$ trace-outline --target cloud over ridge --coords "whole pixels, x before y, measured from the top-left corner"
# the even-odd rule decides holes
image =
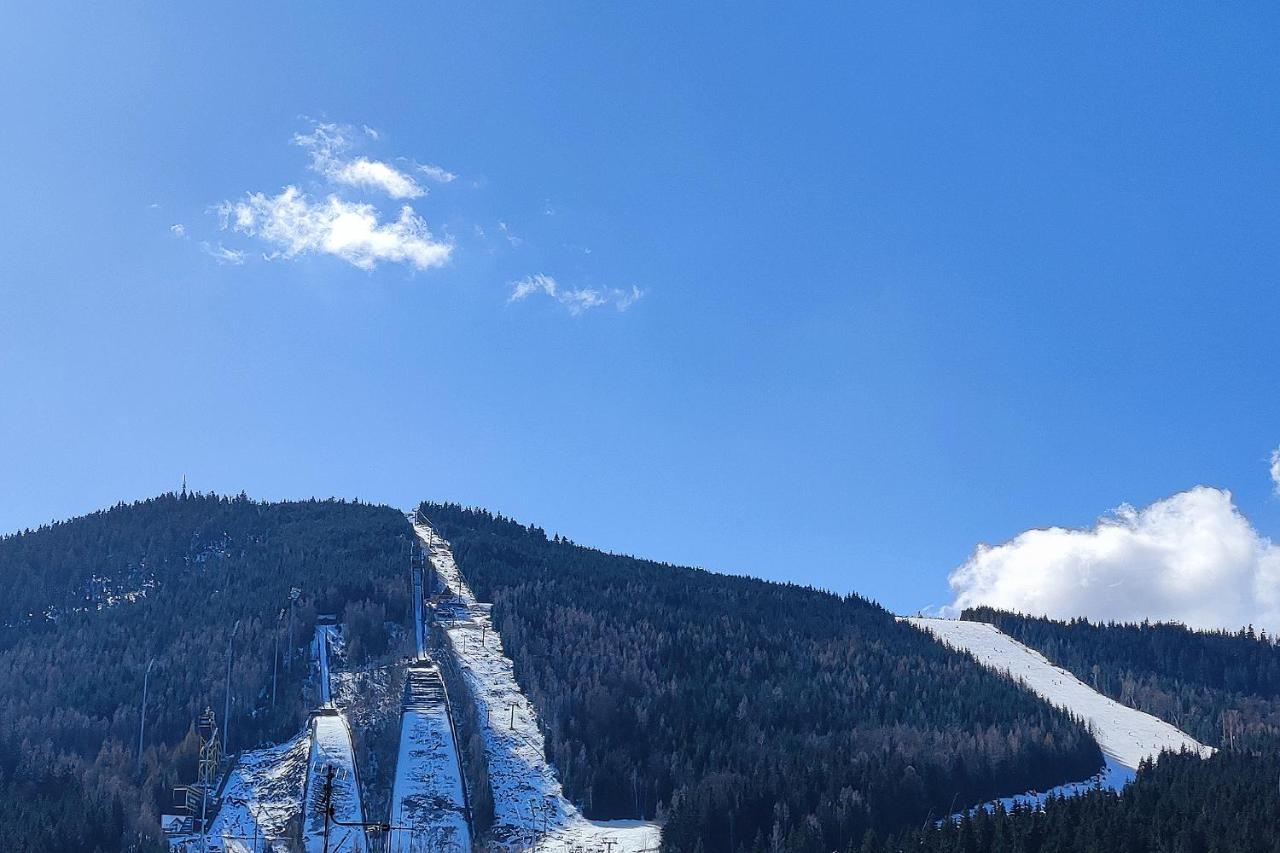
[[[1178,621],[1195,628],[1235,630],[1248,624],[1280,633],[1280,547],[1258,533],[1236,507],[1229,491],[1200,485],[1139,509],[1124,504],[1087,529],[1047,528],[1026,531],[998,546],[981,545],[948,579],[956,598],[943,612],[953,616],[966,607],[981,605],[1061,619],[1081,617],[1104,621]]]

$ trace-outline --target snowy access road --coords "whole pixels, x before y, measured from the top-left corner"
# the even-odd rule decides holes
[[[646,821],[590,821],[566,798],[554,770],[545,757],[545,746],[535,710],[515,680],[512,661],[502,652],[501,639],[492,624],[488,604],[478,602],[458,570],[447,542],[425,524],[416,523],[413,527],[426,546],[438,582],[453,599],[434,608],[434,616],[475,704],[470,710],[482,736],[494,802],[493,845],[548,853],[578,849],[630,853],[656,850],[660,844],[661,827]]]
[[[934,618],[906,617],[905,621],[928,632],[949,647],[970,653],[978,662],[1015,680],[1051,704],[1065,709],[1086,722],[1102,750],[1106,764],[1094,777],[1041,792],[1031,792],[1001,800],[1007,807],[1017,802],[1029,804],[1041,803],[1053,796],[1068,796],[1099,787],[1120,790],[1135,777],[1138,766],[1145,758],[1157,758],[1162,752],[1188,750],[1206,757],[1214,751],[1163,720],[1124,705],[1099,693],[1067,671],[1054,665],[1038,652],[1027,647],[988,623]]]
[[[472,848],[464,787],[448,704],[438,670],[426,662],[410,666],[407,680],[398,756],[392,797],[390,851],[394,853],[409,853],[419,851],[453,851],[467,853]]]

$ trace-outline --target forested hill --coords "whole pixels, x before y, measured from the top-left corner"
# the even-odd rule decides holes
[[[426,503],[421,510],[453,546],[459,566],[481,599],[491,600],[505,647],[547,730],[548,749],[568,792],[593,818],[664,817],[666,849],[710,853],[771,850],[819,853],[856,847],[867,830],[893,831],[987,798],[1086,777],[1102,765],[1098,746],[1078,722],[950,650],[865,599],[650,562],[589,549],[489,513]]]
[[[172,494],[0,539],[0,720],[0,836],[5,850],[144,850],[158,831],[158,814],[170,805],[173,786],[194,780],[196,742],[191,725],[197,712],[212,705],[222,723],[228,642],[235,624],[230,748],[290,737],[307,717],[300,685],[306,674],[305,654],[316,612],[376,611],[376,642],[386,640],[381,618],[404,622],[410,615],[405,569],[410,530],[403,516],[394,509],[334,501],[260,503],[244,498]],[[153,656],[145,750],[140,770],[135,763],[143,670]],[[276,639],[280,640],[281,664],[275,704],[270,691]],[[301,591],[293,616],[292,645],[284,612],[294,586]]]
[[[989,622],[1109,696],[1172,723],[1204,743],[1225,747],[1249,745],[1260,736],[1280,735],[1280,648],[1274,640],[1249,628],[1236,632],[1194,631],[1175,623],[1099,624],[1080,619],[1063,622],[984,608],[965,610],[963,618]]]

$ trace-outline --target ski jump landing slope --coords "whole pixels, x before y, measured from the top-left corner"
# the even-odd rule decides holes
[[[1038,804],[1053,796],[1068,796],[1097,787],[1107,787],[1118,791],[1135,777],[1137,768],[1143,759],[1158,757],[1162,752],[1188,750],[1207,757],[1213,750],[1171,725],[1153,716],[1121,704],[1099,693],[1067,671],[1052,664],[1043,655],[1027,647],[988,623],[945,619],[910,617],[903,620],[928,632],[949,647],[970,653],[978,662],[1015,680],[1053,705],[1064,708],[1085,721],[1102,749],[1106,765],[1092,778],[1058,787],[1046,792],[1032,792],[1001,800],[1008,807],[1015,803]]]
[[[493,843],[498,846],[539,853],[564,853],[576,849],[630,853],[656,850],[660,844],[660,826],[645,821],[590,821],[566,798],[554,770],[545,757],[545,746],[535,710],[514,678],[512,661],[503,654],[500,638],[491,621],[488,604],[478,602],[457,567],[448,543],[426,524],[414,523],[414,530],[425,546],[438,584],[453,600],[435,607],[434,618],[444,634],[450,652],[475,701],[474,715],[482,735],[494,802]]]
[[[391,805],[391,851],[433,850],[466,853],[472,849],[462,776],[444,688],[438,671],[433,664],[421,660],[409,667],[401,725],[400,743]]]
[[[329,768],[333,768],[334,778],[332,790],[333,820],[329,828],[328,849],[362,853],[368,850],[363,827],[342,825],[363,823],[364,817],[351,733],[345,718],[333,707],[329,649],[336,626],[317,625],[313,645],[320,685],[320,694],[324,707],[311,718],[304,807],[303,840],[306,853],[320,853],[325,849],[324,828],[323,793]]]

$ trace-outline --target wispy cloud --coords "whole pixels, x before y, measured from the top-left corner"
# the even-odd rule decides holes
[[[630,290],[583,288],[564,288],[551,276],[537,273],[512,283],[508,303],[521,301],[533,295],[545,295],[560,303],[573,315],[578,315],[592,308],[611,305],[621,312],[628,309],[645,294],[643,290],[633,286]]]
[[[1273,450],[1270,459],[1270,474],[1276,494],[1280,496],[1280,448]]]
[[[201,242],[201,250],[216,260],[219,264],[228,265],[240,265],[244,263],[246,258],[246,253],[240,250],[230,249],[219,243],[215,246],[207,242]]]
[[[429,179],[439,183],[450,183],[456,180],[458,175],[439,166],[434,164],[422,164],[417,167],[419,171]]]
[[[967,606],[984,605],[1057,618],[1088,617],[1097,620],[1137,621],[1146,619],[1182,622],[1194,627],[1236,629],[1250,623],[1273,632],[1280,630],[1280,547],[1258,533],[1234,505],[1229,491],[1200,486],[1140,508],[1122,505],[1089,529],[1052,528],[1027,531],[996,547],[983,545],[948,578],[957,597],[944,612],[954,615]]]
[[[360,157],[349,158],[345,156],[352,147],[351,132],[346,126],[330,123],[315,123],[310,133],[296,133],[293,142],[311,153],[312,169],[334,183],[361,189],[378,190],[395,199],[408,199],[422,197],[426,192],[410,175],[383,161]],[[376,140],[378,136],[375,130],[371,138]]]
[[[224,227],[261,239],[275,247],[277,257],[292,258],[306,254],[326,254],[336,256],[361,269],[372,270],[381,262],[404,263],[420,270],[441,266],[449,260],[452,250],[451,242],[435,238],[424,221],[406,204],[395,221],[380,222],[377,210],[370,204],[350,202],[331,195],[322,201],[314,200],[294,186],[288,186],[275,197],[253,192],[238,202],[222,204],[219,209]]]
[[[508,225],[505,221],[499,221],[498,224],[499,231],[503,234],[508,243],[514,247],[518,247],[525,243],[523,239],[513,233]]]
[[[181,238],[185,238],[186,234],[186,227],[181,223],[175,223],[169,227],[169,231],[174,237]]]

